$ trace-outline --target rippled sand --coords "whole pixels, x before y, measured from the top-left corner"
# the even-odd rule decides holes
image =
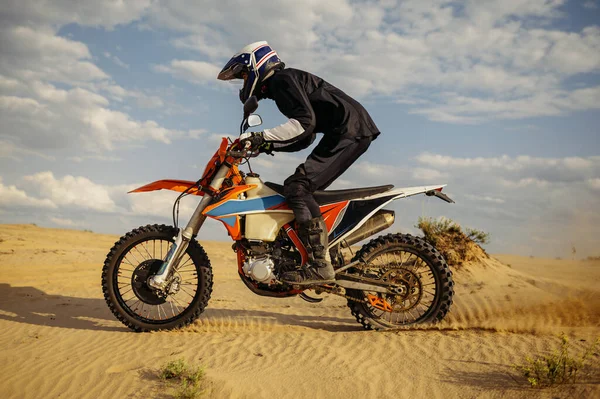
[[[600,372],[584,383],[550,390],[532,390],[516,379],[509,366],[527,355],[549,349],[557,343],[556,333],[565,332],[573,338],[574,345],[581,347],[600,334],[600,262],[563,261],[502,255],[455,270],[456,292],[454,306],[444,322],[434,327],[399,331],[377,332],[363,331],[350,314],[343,298],[328,296],[321,304],[310,304],[298,298],[272,299],[255,296],[238,280],[234,255],[228,243],[203,242],[214,267],[215,287],[208,308],[197,322],[183,331],[135,334],[115,320],[103,300],[99,277],[105,255],[118,237],[71,230],[44,229],[28,225],[0,225],[0,398],[84,398],[165,397],[165,390],[152,372],[167,360],[181,357],[207,368],[207,398],[369,398],[584,397],[600,397]]]

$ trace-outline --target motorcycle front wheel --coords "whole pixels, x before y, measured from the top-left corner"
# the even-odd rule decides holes
[[[147,285],[147,279],[158,272],[178,232],[174,227],[163,225],[147,225],[133,230],[122,237],[115,244],[108,254],[102,270],[102,286],[105,299],[110,309],[117,319],[134,331],[142,332],[180,328],[193,322],[204,310],[211,296],[213,280],[211,265],[206,253],[198,241],[192,240],[181,260],[169,279],[165,293],[158,292]]]

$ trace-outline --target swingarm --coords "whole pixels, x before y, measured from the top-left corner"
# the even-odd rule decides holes
[[[335,284],[346,289],[352,289],[390,294],[398,294],[397,288],[390,284],[373,279],[349,275],[342,272],[360,264],[364,264],[364,260],[360,259],[335,270],[336,276]]]

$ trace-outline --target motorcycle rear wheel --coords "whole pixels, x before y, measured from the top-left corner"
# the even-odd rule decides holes
[[[147,225],[133,230],[119,239],[107,255],[102,272],[102,286],[105,299],[110,309],[119,321],[136,332],[144,332],[180,328],[193,322],[204,310],[211,296],[213,280],[211,265],[206,252],[197,241],[192,239],[171,280],[171,292],[166,295],[159,294],[146,284],[147,278],[156,273],[166,256],[170,246],[178,230],[171,226],[161,225]]]
[[[366,329],[386,329],[399,328],[426,323],[435,323],[441,321],[448,312],[452,303],[454,291],[453,286],[452,273],[442,255],[431,245],[422,239],[406,234],[389,234],[372,240],[359,250],[353,260],[363,259],[366,265],[349,270],[351,274],[380,280],[384,282],[393,284],[399,294],[385,294],[355,290],[347,290],[346,294],[353,299],[348,299],[348,305],[356,319]]]

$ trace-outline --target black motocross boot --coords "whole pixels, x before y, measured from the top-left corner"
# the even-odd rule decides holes
[[[331,283],[335,281],[335,273],[330,261],[328,251],[328,233],[326,224],[322,217],[312,218],[309,222],[299,225],[298,233],[307,250],[309,258],[307,263],[303,265],[301,269],[285,273],[281,276],[281,280],[289,284],[302,285],[309,285]]]

